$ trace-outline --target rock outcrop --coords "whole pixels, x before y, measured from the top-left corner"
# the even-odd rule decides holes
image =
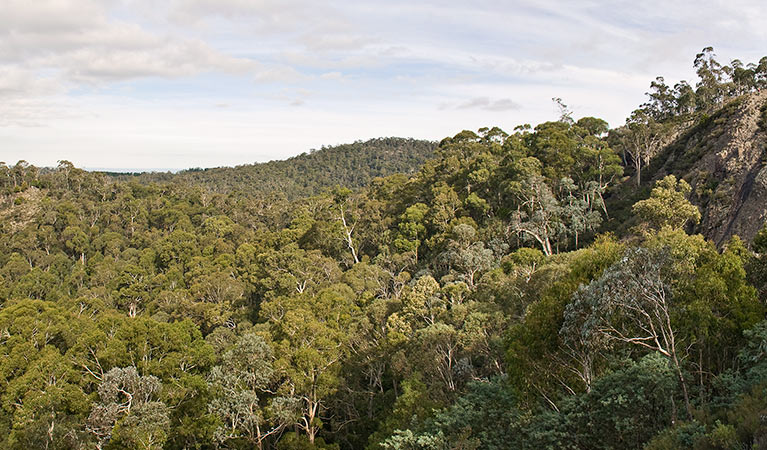
[[[701,117],[694,126],[679,134],[673,142],[657,156],[663,162],[655,178],[671,173],[685,178],[693,187],[693,201],[701,208],[702,218],[698,231],[719,245],[723,244],[732,236],[736,234],[749,243],[767,219],[767,92],[758,92],[731,100],[712,115]]]

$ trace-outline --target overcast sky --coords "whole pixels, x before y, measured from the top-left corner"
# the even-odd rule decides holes
[[[85,168],[168,169],[233,165],[285,158],[313,148],[382,136],[440,139],[466,129],[497,125],[510,132],[516,125],[555,119],[552,97],[561,97],[577,116],[597,115],[617,127],[643,99],[651,79],[660,74],[670,81],[693,78],[692,59],[704,46],[713,45],[720,60],[752,62],[767,54],[767,10],[762,1],[476,1],[175,0],[0,0],[0,160],[13,163],[22,158],[36,165],[54,165],[63,158]]]

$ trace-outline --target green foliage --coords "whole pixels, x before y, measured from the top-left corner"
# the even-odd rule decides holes
[[[464,448],[501,449],[509,448],[513,444],[520,444],[519,435],[522,420],[522,413],[516,409],[516,403],[502,379],[489,382],[474,382],[469,385],[467,393],[457,399],[455,403],[449,407],[439,411],[430,418],[423,427],[424,431],[417,435],[404,433],[395,434],[383,444],[383,448]]]
[[[651,193],[649,198],[636,203],[633,208],[633,212],[644,222],[654,229],[659,229],[665,226],[676,228],[682,228],[689,223],[696,224],[700,221],[701,215],[697,207],[686,199],[692,189],[685,180],[677,180],[675,176],[669,175],[657,182]]]
[[[671,420],[676,384],[675,376],[666,359],[657,355],[650,355],[624,369],[604,376],[596,381],[590,393],[572,399],[565,405],[561,413],[566,428],[582,445],[593,443],[595,448],[639,448],[658,432],[668,426]]]
[[[673,408],[672,399],[675,393],[675,377],[664,358],[652,354],[621,370],[608,374],[596,381],[590,393],[570,397],[562,403],[558,411],[541,411],[531,414],[518,410],[516,402],[503,383],[496,382],[471,384],[469,391],[450,407],[437,412],[421,426],[396,432],[383,443],[383,448],[398,449],[430,449],[465,448],[488,449],[520,448],[524,449],[553,448],[637,449],[670,423]]]
[[[321,438],[317,438],[314,442],[310,442],[305,436],[291,432],[283,436],[280,440],[276,448],[280,450],[338,450],[339,446],[336,444],[328,444]]]
[[[767,132],[767,103],[760,108],[760,115],[759,119],[758,124],[759,127],[762,131]]]
[[[698,423],[694,422],[683,423],[675,427],[668,428],[650,441],[645,447],[646,450],[673,450],[681,448],[697,448],[702,442],[705,431],[705,427]]]
[[[166,429],[169,424],[169,407],[158,398],[162,385],[157,376],[140,376],[134,366],[127,368],[114,368],[104,374],[98,388],[99,400],[92,409],[87,422],[87,430],[96,436],[98,447],[102,446],[108,441],[110,446],[126,448],[163,448],[167,435]]]
[[[402,394],[398,396],[392,407],[391,411],[386,418],[379,426],[378,430],[369,437],[369,448],[374,449],[387,447],[379,445],[398,429],[417,428],[428,418],[439,405],[430,399],[427,392],[427,387],[423,382],[420,375],[416,372],[410,378],[403,381],[402,386]]]
[[[510,382],[524,403],[543,401],[550,405],[562,396],[585,388],[590,379],[583,379],[581,371],[576,369],[579,364],[564,344],[561,331],[565,318],[565,311],[578,287],[600,276],[602,272],[618,260],[623,252],[623,247],[608,236],[597,241],[590,247],[573,253],[564,268],[559,268],[551,262],[532,275],[528,284],[536,282],[539,277],[541,286],[534,291],[540,298],[529,305],[523,321],[512,326],[508,335],[507,357]]]
[[[753,240],[752,247],[755,252],[761,254],[767,253],[767,224],[762,226],[762,227],[756,235]]]

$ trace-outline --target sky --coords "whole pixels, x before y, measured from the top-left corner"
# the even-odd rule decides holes
[[[642,101],[652,79],[662,74],[669,83],[695,77],[691,62],[702,47],[713,46],[720,61],[754,62],[767,53],[767,10],[761,0],[695,1],[525,1],[209,0],[0,0],[0,160],[12,164],[22,159],[39,166],[52,166],[65,159],[79,167],[120,170],[174,170],[193,167],[230,166],[285,158],[319,147],[384,136],[410,137],[435,140],[485,126],[498,126],[510,132],[517,125],[557,119],[558,112],[551,98],[560,97],[576,117],[597,116],[618,127]]]

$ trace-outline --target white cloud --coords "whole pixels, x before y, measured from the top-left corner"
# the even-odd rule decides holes
[[[476,97],[455,106],[458,109],[481,109],[489,111],[502,111],[517,110],[521,109],[521,105],[520,105],[508,98],[496,99],[495,100],[488,97]]]
[[[368,36],[354,34],[332,33],[322,33],[318,35],[309,34],[302,36],[301,41],[309,51],[356,51],[361,50],[376,42],[376,39]]]
[[[43,127],[53,121],[57,121],[73,114],[71,110],[66,105],[50,99],[24,99],[16,98],[0,101],[0,128],[5,127],[15,127],[32,128]],[[6,159],[24,159],[24,152],[9,147],[7,142],[3,144],[4,149],[0,150],[0,154],[7,153]],[[33,146],[27,151],[31,153],[37,151]]]
[[[14,66],[8,66],[4,67],[0,66],[0,100],[19,98],[23,99],[31,97],[48,96],[62,92],[62,86],[53,78],[39,76],[33,71]]]
[[[321,78],[328,80],[336,80],[341,79],[343,78],[343,74],[341,72],[337,71],[332,71],[334,72],[327,72],[320,75]]]
[[[77,81],[95,82],[106,81],[116,81],[153,76],[170,78],[192,75],[208,71],[218,71],[236,74],[259,73],[262,66],[254,61],[246,59],[230,57],[217,52],[202,42],[198,41],[177,41],[169,39],[158,39],[155,46],[122,50],[86,48],[67,54],[62,64],[70,80]]]
[[[92,83],[116,81],[146,77],[170,77],[188,76],[206,72],[218,72],[251,76],[259,80],[270,80],[275,76],[283,76],[291,70],[278,64],[262,64],[248,58],[237,57],[222,52],[200,39],[153,30],[146,26],[110,18],[108,4],[117,2],[66,1],[43,0],[35,2],[11,0],[10,13],[0,18],[0,63],[37,70],[58,72],[62,83]]]

